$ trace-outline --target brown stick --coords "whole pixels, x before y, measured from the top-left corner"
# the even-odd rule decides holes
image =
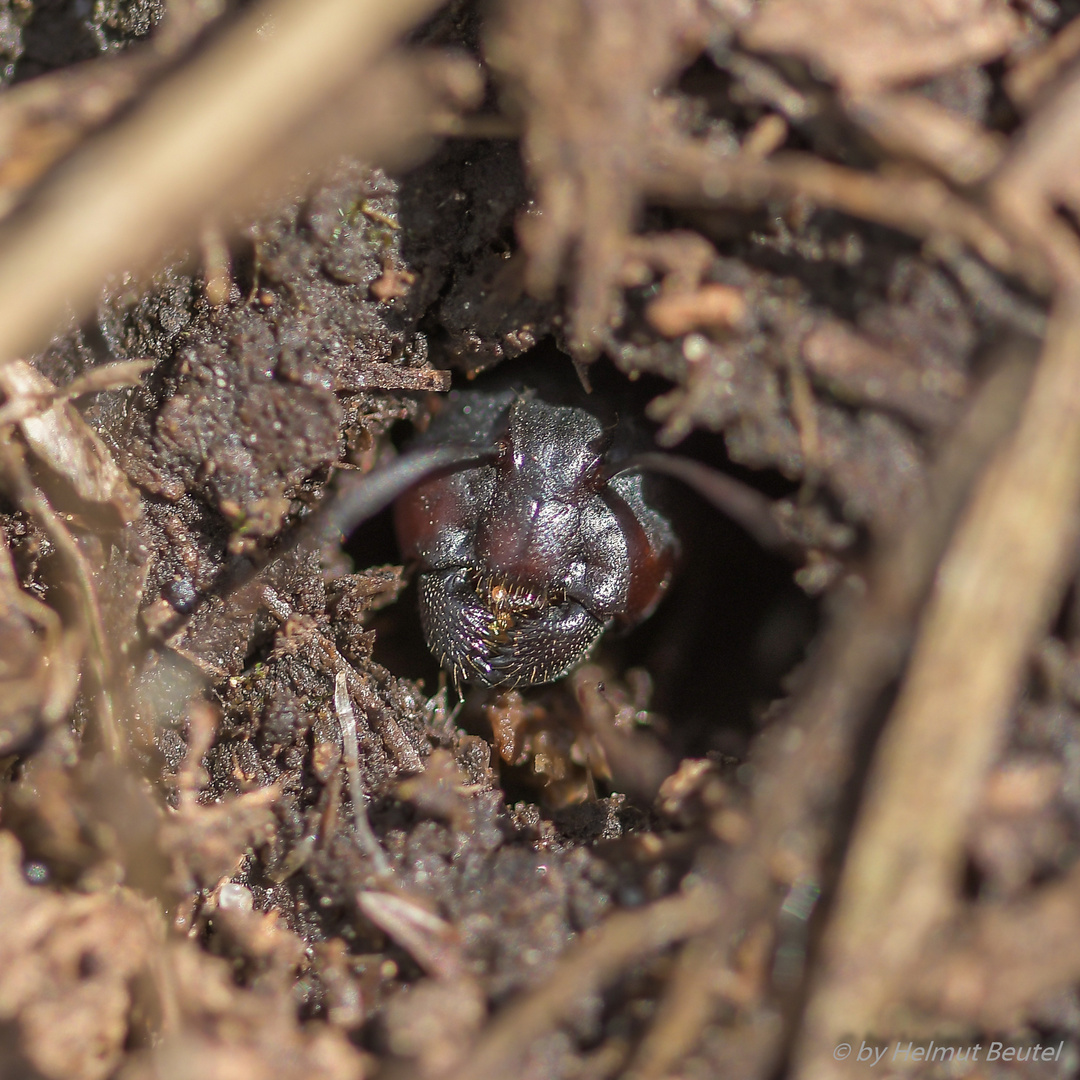
[[[705,929],[719,916],[719,898],[713,889],[701,886],[689,892],[657,901],[642,910],[617,913],[608,919],[591,938],[586,938],[561,960],[550,977],[542,985],[505,1010],[488,1027],[479,1042],[466,1056],[466,1064],[444,1080],[492,1080],[512,1075],[534,1041],[571,1017],[582,999],[593,994],[632,963]]]
[[[45,185],[29,209],[0,235],[0,362],[33,350],[72,308],[78,316],[89,311],[107,274],[142,267],[197,223],[235,184],[247,178],[287,133],[298,129],[409,27],[437,6],[437,0],[403,0],[393,5],[370,0],[279,0],[251,9],[226,36],[168,79],[120,124],[79,151]]]
[[[984,476],[939,572],[907,679],[875,757],[864,803],[842,875],[834,914],[824,940],[822,961],[796,1054],[796,1076],[808,1080],[836,1075],[833,1048],[843,1035],[859,1036],[878,1030],[930,931],[949,915],[961,874],[964,835],[985,775],[998,752],[1030,648],[1049,617],[1068,569],[1080,484],[1080,291],[1068,290],[1059,297],[1043,355],[1017,431]]]
[[[1034,252],[1019,253],[991,219],[971,202],[952,193],[944,183],[928,175],[893,177],[841,167],[804,153],[781,153],[763,161],[744,156],[721,157],[703,143],[666,141],[655,148],[645,188],[658,201],[696,205],[755,205],[771,199],[801,196],[820,207],[831,208],[924,238],[955,235],[994,267],[1007,273],[1021,273],[1034,289],[1045,291],[1048,285],[1046,270]]]

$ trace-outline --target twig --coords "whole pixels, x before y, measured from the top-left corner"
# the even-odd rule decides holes
[[[1059,296],[1042,358],[1016,433],[985,474],[938,574],[908,676],[877,751],[823,947],[823,957],[796,1058],[796,1077],[810,1079],[835,1075],[832,1050],[839,1036],[876,1031],[927,937],[950,913],[961,882],[963,839],[986,773],[998,751],[1031,645],[1049,617],[1068,567],[1080,486],[1080,289]]]
[[[375,361],[367,361],[346,379],[339,379],[335,385],[335,390],[349,392],[373,389],[445,392],[450,389],[451,372],[430,367],[408,368]]]
[[[391,874],[391,866],[369,822],[359,771],[359,754],[356,721],[348,690],[346,673],[340,670],[335,677],[334,701],[343,741],[343,755],[353,812],[354,826],[358,844],[363,854],[370,858],[378,874],[382,876]]]
[[[609,918],[592,936],[581,942],[558,963],[552,975],[538,988],[504,1010],[488,1027],[476,1046],[466,1056],[466,1064],[448,1075],[444,1080],[493,1080],[513,1075],[534,1041],[570,1018],[579,1006],[579,1001],[596,993],[627,966],[707,928],[720,916],[720,898],[712,888],[700,885],[687,893],[662,899],[641,910],[617,913]]]
[[[122,121],[73,155],[44,185],[26,212],[0,236],[0,363],[33,350],[65,316],[67,306],[82,315],[96,302],[103,277],[110,273],[141,268],[180,237],[190,232],[290,134],[316,118],[321,105],[355,80],[394,39],[438,5],[436,0],[406,0],[390,5],[371,0],[276,0],[250,8],[229,32],[161,84]]]
[[[952,193],[943,182],[929,176],[895,177],[854,170],[827,162],[808,154],[785,152],[761,161],[744,155],[722,157],[702,142],[666,140],[659,142],[652,152],[653,161],[645,187],[653,198],[678,204],[710,204],[757,205],[771,199],[803,196],[818,207],[834,209],[924,238],[946,235],[959,238],[999,271],[1022,274],[1034,290],[1045,291],[1049,285],[1045,266],[1036,252],[1019,252],[991,219],[968,201]]]
[[[1035,338],[1043,338],[1046,332],[1047,316],[1042,309],[1008,289],[997,275],[978,259],[966,253],[954,238],[940,237],[929,240],[925,246],[926,252],[939,260],[951,271],[974,305],[976,314],[987,322],[995,322]]]
[[[655,1080],[668,1074],[677,1063],[694,1045],[711,1018],[715,1007],[717,979],[726,962],[726,944],[713,935],[704,934],[687,942],[682,948],[671,979],[659,1004],[655,1018],[637,1050],[625,1080]]]
[[[840,320],[824,318],[819,320],[802,340],[801,358],[816,381],[826,387],[837,400],[870,405],[874,408],[891,410],[916,425],[932,429],[943,427],[954,418],[969,389],[967,379],[959,373],[935,371],[936,379],[933,384],[925,377],[927,373],[909,359],[873,342]]]
[[[1073,230],[1064,226],[1057,214],[1059,204],[1071,205],[1075,212],[1080,206],[1080,187],[1077,183],[1077,118],[1080,113],[1080,71],[1074,71],[1032,118],[1014,142],[1009,157],[992,182],[990,195],[999,219],[1019,242],[1042,259],[1059,283],[1068,288],[1080,281],[1080,245]]]
[[[718,46],[709,50],[710,59],[720,68],[726,71],[735,79],[746,94],[756,101],[772,106],[790,121],[798,123],[807,121],[820,111],[820,103],[811,96],[805,95],[787,83],[774,66],[763,61],[723,46]]]
[[[776,0],[753,6],[753,14],[738,28],[741,45],[755,52],[800,57],[819,77],[830,79],[849,92],[870,92],[894,86],[915,84],[966,65],[980,65],[1000,56],[1020,37],[1021,26],[1018,17],[1007,5],[981,5],[956,9],[932,5],[915,13],[905,3],[865,3],[860,0],[829,2],[797,0]]]
[[[1045,45],[1029,54],[1006,74],[1003,88],[1021,111],[1027,111],[1035,104],[1039,95],[1080,53],[1080,18],[1075,18]]]
[[[784,722],[776,724],[750,764],[754,770],[748,836],[729,856],[723,871],[722,913],[712,934],[723,957],[734,935],[750,926],[779,903],[778,883],[790,885],[797,877],[821,875],[833,816],[853,772],[858,739],[878,698],[898,673],[906,657],[915,621],[962,503],[984,462],[1014,421],[1028,376],[1027,350],[1013,343],[959,422],[952,438],[944,445],[933,468],[925,503],[898,536],[879,550],[866,576],[865,595],[852,598],[823,637],[818,662]],[[699,1031],[681,1031],[681,1051],[690,1048]]]
[[[992,135],[980,125],[916,93],[886,94],[854,96],[846,102],[847,113],[886,149],[898,155],[919,161],[956,184],[973,185],[987,178],[1000,163],[1004,153],[1004,139],[999,135]]]

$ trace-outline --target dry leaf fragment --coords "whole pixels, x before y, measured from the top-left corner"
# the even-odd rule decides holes
[[[359,908],[370,921],[410,954],[429,974],[439,978],[453,978],[460,974],[463,962],[457,933],[451,925],[414,901],[401,894],[375,891],[363,891],[358,894],[357,901]]]
[[[141,502],[139,494],[116,464],[108,448],[69,402],[62,401],[18,420],[19,427],[30,448],[39,459],[71,483],[78,495],[87,501],[112,505],[126,524],[141,517]],[[24,361],[17,359],[0,368],[0,386],[10,404],[21,399],[48,401],[57,395],[57,387]]]

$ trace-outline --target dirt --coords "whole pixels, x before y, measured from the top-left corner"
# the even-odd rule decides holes
[[[208,1077],[745,1077],[842,1075],[814,1059],[813,998],[875,748],[897,699],[944,545],[972,484],[942,501],[941,463],[996,372],[1033,353],[1046,330],[1053,273],[1017,241],[996,264],[986,229],[1004,232],[984,173],[958,180],[962,134],[986,154],[1017,153],[1030,104],[1009,80],[1057,34],[1076,33],[1067,3],[906,4],[767,0],[760,5],[558,0],[539,6],[507,1],[489,9],[457,2],[415,34],[414,45],[469,51],[483,61],[489,133],[465,126],[415,168],[394,173],[344,158],[295,196],[143,275],[106,281],[95,316],[68,328],[28,361],[49,393],[91,376],[113,383],[0,425],[0,681],[9,692],[0,708],[0,1076],[79,1080]],[[338,546],[287,545],[348,476],[385,466],[442,391],[526,356],[628,387],[658,447],[726,471],[768,498],[787,550],[768,553],[696,495],[672,488],[669,505],[684,547],[676,585],[652,620],[553,686],[455,695],[421,641],[411,567],[401,565],[385,511]],[[949,878],[948,902],[908,969],[880,968],[889,1006],[852,1043],[1051,1046],[1051,1057],[966,1067],[913,1059],[901,1071],[918,1075],[1073,1076],[1080,1061],[1080,909],[1074,895],[1080,837],[1080,631],[1075,582],[1060,590],[1033,644]],[[90,4],[0,3],[3,80],[17,87],[83,61],[121,58],[166,26],[163,3]],[[875,576],[910,532],[928,537],[922,577]],[[936,110],[914,136],[866,116],[896,102]],[[883,660],[844,670],[837,640],[853,655],[879,640],[841,629],[882,624]],[[947,171],[926,134],[947,129]],[[949,200],[925,208],[929,176]]]

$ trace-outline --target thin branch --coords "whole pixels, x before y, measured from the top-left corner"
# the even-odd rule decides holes
[[[1069,566],[1080,486],[1080,289],[1059,296],[1042,358],[1017,431],[984,476],[940,570],[906,680],[877,752],[844,870],[797,1056],[795,1076],[808,1080],[833,1076],[838,1068],[831,1052],[840,1036],[878,1032],[930,933],[951,914],[962,876],[964,838],[986,774],[1002,744],[1006,724],[1022,680],[1030,648],[1048,620]]]
[[[929,175],[888,176],[851,169],[802,153],[786,152],[761,161],[744,155],[722,157],[703,142],[666,140],[657,143],[646,187],[651,197],[666,202],[696,205],[758,205],[772,199],[802,196],[817,206],[837,210],[923,238],[956,236],[1002,273],[1020,273],[1034,290],[1046,291],[1049,283],[1046,267],[1036,251],[1018,250],[992,219],[971,202],[952,193],[943,182]]]
[[[75,153],[42,188],[27,209],[0,235],[0,363],[33,350],[71,311],[82,316],[94,305],[105,275],[144,267],[183,235],[194,234],[199,223],[288,136],[316,119],[320,108],[350,85],[402,33],[437,6],[437,0],[405,0],[391,5],[370,0],[279,0],[251,8],[227,34],[166,80],[116,126]]]
[[[378,874],[382,876],[391,874],[391,866],[369,822],[359,771],[359,755],[356,720],[348,690],[346,673],[340,670],[335,677],[334,703],[343,741],[343,755],[353,812],[354,826],[358,844],[363,854],[370,858]]]
[[[466,1056],[465,1065],[449,1074],[444,1080],[497,1080],[514,1074],[534,1041],[572,1017],[583,1000],[594,994],[632,964],[708,927],[720,916],[720,898],[712,888],[700,886],[687,893],[665,898],[637,911],[618,912],[610,917],[594,934],[575,945],[541,986],[504,1010],[487,1028],[478,1043]]]

